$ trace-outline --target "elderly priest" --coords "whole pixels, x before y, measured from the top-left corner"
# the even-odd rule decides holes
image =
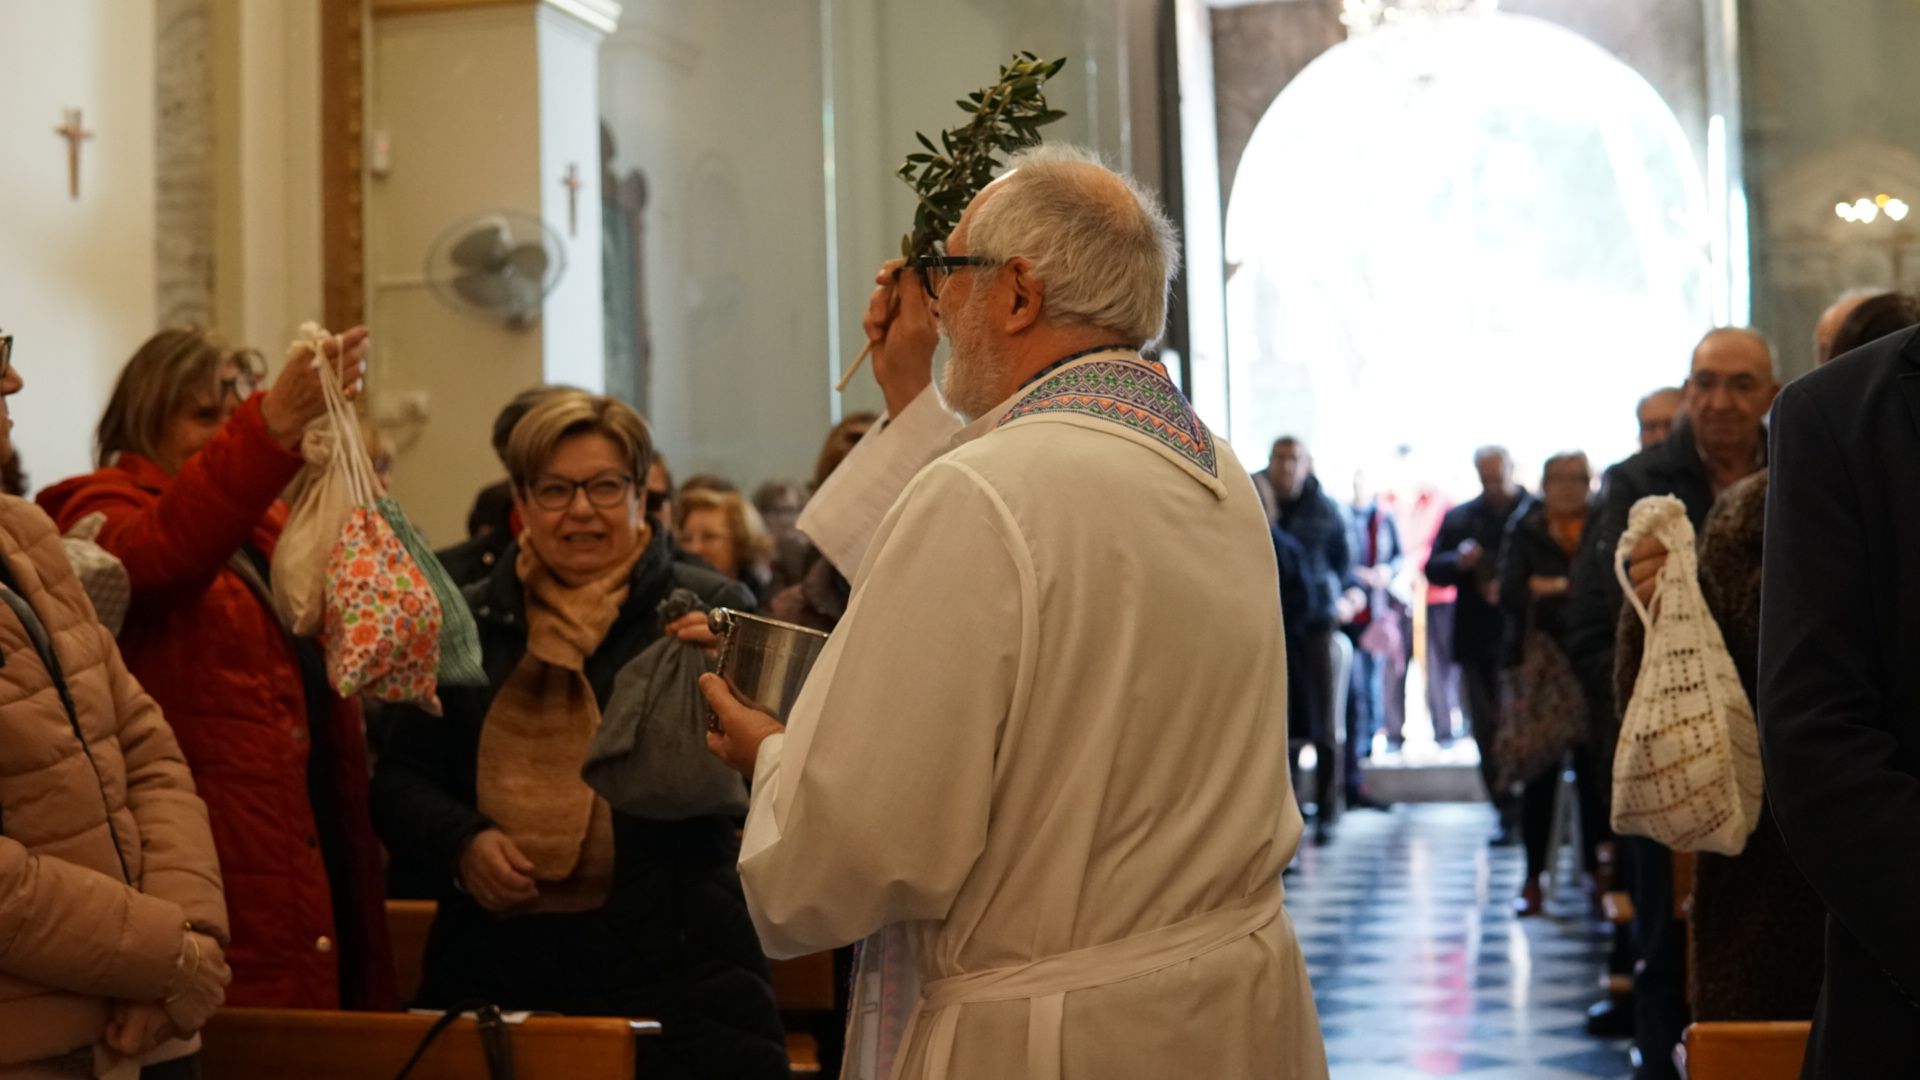
[[[754,782],[740,865],[751,912],[769,954],[792,957],[868,937],[848,1053],[850,1076],[922,1078],[1325,1077],[1326,1067],[1305,967],[1282,903],[1281,875],[1302,833],[1288,775],[1285,670],[1274,549],[1250,476],[1196,416],[1164,370],[1139,352],[1160,334],[1178,241],[1150,194],[1083,155],[1044,148],[1020,157],[968,207],[943,256],[884,270],[867,319],[878,364],[928,363],[939,331],[951,341],[941,394],[970,423],[906,487],[867,548],[850,604],[784,729],[734,700],[715,676],[703,683],[721,729],[709,745]]]

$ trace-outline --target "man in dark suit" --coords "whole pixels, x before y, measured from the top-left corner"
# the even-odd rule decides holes
[[[1304,441],[1288,435],[1273,443],[1268,468],[1254,478],[1273,525],[1296,541],[1303,553],[1309,591],[1305,615],[1306,669],[1311,681],[1310,728],[1316,751],[1315,784],[1315,843],[1326,843],[1340,811],[1337,801],[1343,789],[1344,722],[1352,647],[1339,628],[1365,600],[1353,574],[1349,515],[1323,489],[1313,470],[1312,456]]]
[[[1920,560],[1920,332],[1912,329],[1880,339],[1789,385],[1773,409],[1771,489],[1767,500],[1757,707],[1771,804],[1794,862],[1828,907],[1825,975],[1803,1077],[1834,1078],[1920,1076],[1920,864]]]
[[[1464,699],[1473,736],[1480,753],[1482,777],[1501,819],[1495,843],[1518,843],[1517,800],[1512,793],[1495,790],[1495,744],[1499,723],[1499,675],[1504,619],[1497,597],[1497,559],[1509,519],[1530,499],[1528,493],[1514,481],[1514,465],[1510,454],[1502,447],[1485,447],[1476,452],[1474,462],[1483,489],[1480,495],[1446,513],[1424,573],[1433,585],[1457,588],[1452,642],[1454,659],[1460,667]]]
[[[1621,708],[1613,693],[1615,643],[1624,597],[1614,572],[1614,553],[1634,504],[1648,495],[1673,495],[1683,503],[1696,530],[1702,526],[1719,492],[1766,466],[1766,435],[1762,422],[1778,388],[1771,345],[1751,329],[1721,328],[1709,332],[1695,348],[1685,388],[1685,414],[1666,439],[1609,470],[1596,512],[1576,555],[1566,619],[1566,650],[1588,696],[1598,776],[1610,776]],[[1672,852],[1652,840],[1624,836],[1615,845],[1635,903],[1634,943],[1644,961],[1635,980],[1635,1035],[1643,1063],[1635,1075],[1643,1080],[1665,1080],[1677,1076],[1670,1057],[1690,1017],[1685,994],[1686,939],[1684,922],[1673,917]],[[1664,560],[1664,551],[1650,541],[1630,554],[1635,577],[1652,576]]]

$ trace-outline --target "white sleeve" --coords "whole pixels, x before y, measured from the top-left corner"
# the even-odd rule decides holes
[[[983,479],[966,466],[943,460],[916,478],[883,528],[853,601],[794,707],[786,733],[762,744],[739,866],[748,904],[766,952],[773,957],[802,955],[861,939],[889,923],[944,918],[985,844],[998,735],[1030,677],[1038,620],[1032,563],[1009,511]]]
[[[951,439],[962,427],[961,419],[946,410],[935,388],[929,385],[900,414],[874,426],[805,505],[796,525],[843,575],[850,579],[857,575],[869,547],[887,513],[916,474],[947,449]]]

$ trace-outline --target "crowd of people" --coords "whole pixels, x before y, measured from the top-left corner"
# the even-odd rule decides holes
[[[1480,493],[1454,507],[1372,491],[1362,476],[1344,500],[1325,490],[1305,441],[1283,436],[1251,477],[1215,443],[1163,371],[1138,355],[1161,328],[1174,242],[1148,195],[1088,161],[1032,157],[1018,181],[987,189],[936,261],[883,266],[866,323],[888,414],[850,416],[830,430],[808,483],[766,483],[750,497],[724,476],[674,478],[644,419],[620,400],[564,386],[535,386],[504,405],[490,433],[504,479],[477,494],[465,539],[436,555],[475,617],[485,683],[440,688],[440,711],[343,699],[329,686],[319,641],[288,632],[271,581],[305,429],[327,412],[326,378],[358,396],[370,352],[365,328],[296,352],[270,382],[261,356],[196,328],[161,331],[127,361],[97,424],[97,469],[0,508],[0,896],[0,1066],[54,1076],[194,1077],[198,1031],[219,1004],[324,1009],[451,1008],[476,1001],[560,1013],[656,1017],[665,1033],[643,1045],[649,1077],[785,1076],[789,1064],[766,953],[832,947],[895,923],[920,926],[938,982],[926,1010],[991,1005],[935,1025],[954,1061],[1000,1061],[999,999],[967,981],[976,968],[1029,979],[1051,959],[1150,939],[1158,950],[1033,988],[1034,1031],[1090,1061],[1141,1053],[1120,1021],[1196,980],[1231,1017],[1173,1010],[1226,1054],[1315,1074],[1311,1000],[1275,883],[1302,830],[1284,761],[1314,747],[1313,825],[1327,843],[1342,809],[1385,809],[1364,772],[1376,741],[1404,742],[1418,602],[1434,735],[1448,743],[1463,712],[1504,842],[1525,843],[1520,915],[1541,915],[1556,786],[1576,775],[1586,870],[1630,887],[1638,920],[1617,949],[1635,992],[1595,1024],[1631,1019],[1645,1076],[1664,1076],[1687,1020],[1812,1017],[1824,964],[1877,965],[1851,938],[1821,948],[1827,906],[1871,924],[1892,910],[1869,898],[1840,909],[1846,852],[1796,867],[1770,821],[1740,856],[1701,856],[1690,921],[1675,915],[1670,851],[1607,829],[1612,749],[1641,646],[1612,559],[1639,498],[1676,495],[1701,533],[1701,587],[1761,715],[1807,709],[1816,688],[1762,668],[1760,653],[1833,649],[1761,619],[1760,589],[1804,589],[1759,554],[1773,517],[1832,497],[1802,475],[1769,493],[1767,416],[1780,390],[1772,345],[1751,330],[1717,329],[1699,341],[1682,387],[1650,393],[1638,409],[1642,451],[1599,475],[1581,452],[1553,455],[1532,493],[1499,446],[1475,454]],[[623,673],[662,640],[716,646],[703,612],[669,608],[681,596],[832,632],[846,622],[788,748],[777,725],[703,682],[717,719],[712,752],[755,783],[743,863],[740,813],[695,800],[639,814],[611,805],[579,772]],[[1820,363],[1920,322],[1912,297],[1849,296],[1820,322]],[[400,1001],[383,905],[388,896],[438,900],[417,997]],[[813,495],[851,472],[894,479],[858,537],[817,520]],[[1830,790],[1784,787],[1772,808],[1797,852],[1831,834]],[[1104,238],[1133,276],[1079,280],[1072,262],[1015,253]],[[1209,713],[1209,738],[1168,753],[1129,725],[1197,706]],[[1584,733],[1515,770],[1536,718],[1576,710]],[[1801,763],[1835,752],[1785,719],[1769,754]],[[17,411],[29,381],[0,335],[0,420]],[[1631,583],[1649,597],[1666,552],[1643,544],[1631,552]],[[930,356],[943,330],[956,352],[936,401]],[[935,449],[882,459],[880,434]],[[1176,633],[1226,618],[1232,639]],[[1069,991],[1113,1007],[1060,1012]],[[1887,555],[1860,543],[1823,558]]]
[[[1791,861],[1769,812],[1740,856],[1700,855],[1691,888],[1689,918],[1675,915],[1672,852],[1649,838],[1611,835],[1608,810],[1619,724],[1640,667],[1642,624],[1626,608],[1613,557],[1634,504],[1650,495],[1675,495],[1699,532],[1700,586],[1731,651],[1748,697],[1758,701],[1762,532],[1767,513],[1768,415],[1779,389],[1774,347],[1752,330],[1719,328],[1699,341],[1682,386],[1649,392],[1636,410],[1641,452],[1596,476],[1587,456],[1575,450],[1548,458],[1536,493],[1516,483],[1511,455],[1495,445],[1474,454],[1480,494],[1444,512],[1422,567],[1426,629],[1425,667],[1434,735],[1444,746],[1453,740],[1453,691],[1478,748],[1481,777],[1499,821],[1492,843],[1524,843],[1526,871],[1514,908],[1524,918],[1543,914],[1557,788],[1571,774],[1589,903],[1597,916],[1602,890],[1616,886],[1632,895],[1635,920],[1615,944],[1614,970],[1634,974],[1632,995],[1595,1006],[1589,1025],[1595,1035],[1633,1035],[1643,1077],[1673,1076],[1672,1052],[1690,1020],[1782,1020],[1811,1018],[1821,985],[1824,907]],[[1360,773],[1380,732],[1390,748],[1402,744],[1413,591],[1391,585],[1414,575],[1402,558],[1418,538],[1360,484],[1350,506],[1324,493],[1302,440],[1289,436],[1274,442],[1268,469],[1255,477],[1272,525],[1284,593],[1299,597],[1287,622],[1295,695],[1292,730],[1297,745],[1314,745],[1318,761],[1311,806],[1322,841],[1339,815],[1342,784],[1347,807],[1380,808]],[[1893,292],[1843,295],[1820,319],[1813,344],[1816,367],[1920,322],[1920,298]],[[1555,737],[1520,727],[1553,710],[1585,717],[1586,735],[1566,742],[1530,775],[1515,776],[1508,757],[1525,742]],[[1647,600],[1665,555],[1656,543],[1629,552],[1630,579]]]

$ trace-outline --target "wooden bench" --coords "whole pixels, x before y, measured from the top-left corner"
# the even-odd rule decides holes
[[[795,1076],[817,1075],[820,1071],[817,1042],[812,1034],[802,1028],[812,1019],[832,1014],[834,1007],[834,975],[831,953],[822,953],[793,960],[770,962],[775,999],[788,1025],[787,1045]],[[387,900],[386,908],[395,962],[397,984],[402,1001],[411,1001],[419,989],[426,941],[437,907],[434,901],[408,900]]]
[[[437,1017],[402,1013],[359,1013],[306,1010],[228,1008],[220,1010],[205,1027],[202,1064],[205,1080],[390,1080],[406,1062]],[[610,1018],[534,1017],[509,1026],[516,1076],[522,1080],[635,1080],[635,1038],[658,1030],[657,1023]],[[411,1080],[467,1080],[488,1075],[480,1035],[474,1020],[461,1019],[439,1035],[411,1074]]]
[[[787,1032],[787,1042],[790,1060],[795,1077],[820,1075],[819,1046],[812,1030],[819,1022],[834,1023],[835,995],[833,957],[829,951],[789,960],[770,961],[773,989]]]
[[[395,965],[398,991],[402,1002],[411,1002],[417,994],[421,983],[423,961],[428,934],[437,910],[436,902],[429,900],[388,900],[385,905]]]
[[[1798,1080],[1810,1031],[1809,1022],[1722,1022],[1693,1024],[1687,1029],[1683,1041],[1684,1056],[1683,1071],[1686,1080]]]

